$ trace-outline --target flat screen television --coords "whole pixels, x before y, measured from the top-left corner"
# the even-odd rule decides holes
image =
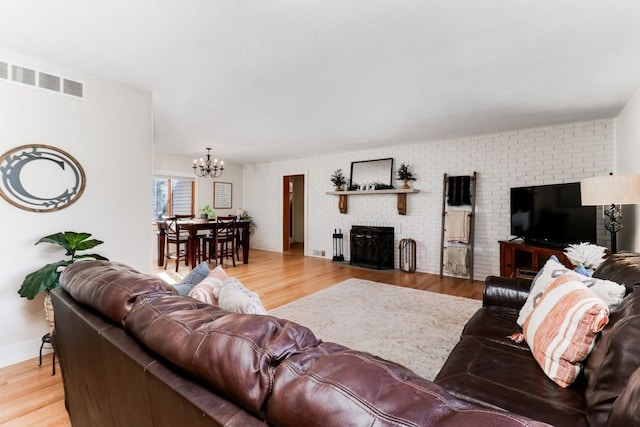
[[[597,244],[596,225],[596,206],[582,206],[581,202],[580,183],[566,183],[560,184],[510,188],[511,235],[524,239],[526,243],[562,247],[572,243],[589,242]]]

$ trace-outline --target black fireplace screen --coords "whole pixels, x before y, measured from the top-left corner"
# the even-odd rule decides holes
[[[394,269],[394,227],[360,226],[352,226],[350,233],[350,264],[365,267],[381,269]]]

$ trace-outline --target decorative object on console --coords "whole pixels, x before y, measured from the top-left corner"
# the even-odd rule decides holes
[[[405,163],[402,163],[400,167],[398,168],[397,172],[398,180],[402,180],[403,182],[403,186],[402,188],[406,189],[410,188],[408,182],[411,181],[416,181],[416,179],[413,175],[409,168],[409,165]]]
[[[343,175],[341,169],[337,169],[331,177],[330,179],[333,184],[334,184],[336,192],[337,191],[342,191],[344,184],[346,184],[346,180]]]
[[[86,181],[84,170],[77,160],[68,153],[58,148],[46,145],[35,144],[20,146],[12,149],[0,156],[0,196],[15,207],[34,212],[53,212],[67,207],[74,203],[83,193]],[[41,188],[40,183],[46,183],[46,188]]]
[[[217,178],[221,176],[224,169],[224,162],[222,161],[218,162],[218,158],[214,158],[213,163],[211,160],[211,153],[210,155],[211,148],[206,148],[207,152],[206,156],[206,160],[200,158],[198,166],[198,161],[194,158],[193,165],[194,174],[199,177],[205,177]]]
[[[570,244],[565,251],[565,254],[571,263],[576,267],[576,271],[589,276],[593,273],[604,260],[606,248],[604,247],[584,242],[579,244]]]
[[[640,174],[634,175],[612,175],[588,178],[583,179],[580,183],[581,189],[581,197],[583,205],[596,205],[609,206],[603,211],[609,220],[605,225],[606,230],[610,232],[611,236],[611,253],[617,253],[617,232],[621,230],[623,226],[620,222],[622,215],[620,205],[640,203]]]

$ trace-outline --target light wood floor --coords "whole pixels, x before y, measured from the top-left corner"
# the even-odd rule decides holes
[[[421,273],[410,274],[394,270],[374,270],[355,267],[322,259],[302,256],[298,248],[293,248],[290,252],[278,253],[251,249],[250,264],[238,263],[236,267],[224,265],[229,275],[235,276],[244,284],[259,294],[266,309],[270,310],[350,278],[358,278],[401,286],[466,297],[481,299],[482,282],[472,282],[466,279],[450,278]],[[56,375],[52,377],[51,353],[43,357],[43,365],[38,367],[38,358],[29,360],[0,369],[0,426],[70,426],[63,400],[63,390],[59,368]],[[189,272],[188,267],[181,265],[178,272],[174,272],[175,264],[171,261],[167,270],[155,267],[156,273],[169,282],[177,282]]]

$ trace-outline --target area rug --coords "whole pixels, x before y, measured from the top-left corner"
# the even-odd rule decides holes
[[[481,306],[481,301],[358,279],[349,279],[336,285],[272,310],[269,314],[294,321],[310,328],[316,336],[324,341],[338,343],[357,350],[368,352],[403,365],[424,378],[434,379],[452,349],[458,341],[464,324]]]

